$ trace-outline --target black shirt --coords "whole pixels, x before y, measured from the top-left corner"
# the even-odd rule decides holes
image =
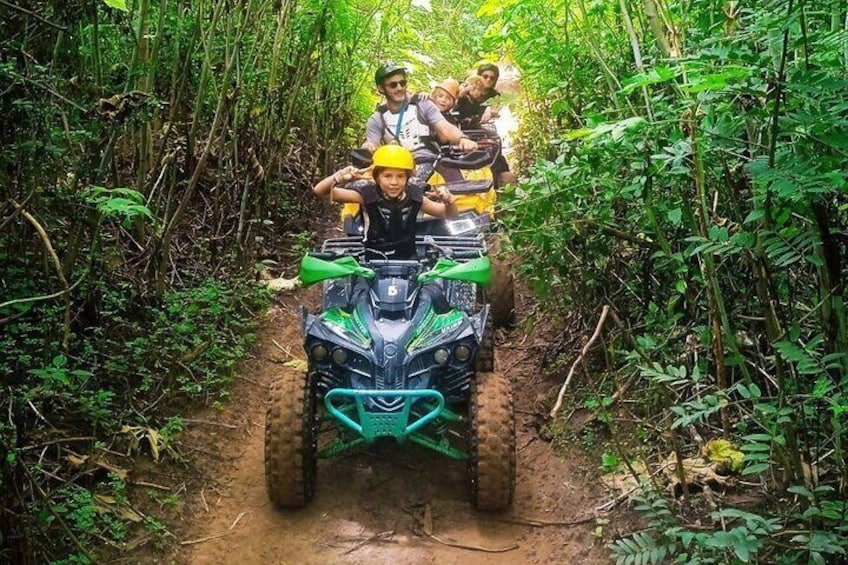
[[[470,96],[466,95],[459,98],[454,110],[457,116],[458,125],[464,129],[474,129],[479,128],[481,119],[490,99],[500,95],[498,91],[494,89],[489,89],[481,100],[472,100]]]
[[[423,202],[423,188],[408,182],[404,195],[398,200],[389,200],[375,183],[368,183],[352,188],[360,193],[363,198],[364,240],[366,252],[366,259],[379,259],[383,258],[400,259],[416,258],[415,238],[417,217]]]

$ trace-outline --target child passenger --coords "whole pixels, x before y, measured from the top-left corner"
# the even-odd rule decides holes
[[[339,202],[360,204],[363,213],[366,259],[384,258],[401,259],[412,259],[416,257],[415,237],[417,216],[420,211],[435,217],[444,218],[455,217],[458,213],[455,203],[455,197],[442,185],[425,194],[420,186],[408,182],[415,167],[412,153],[400,145],[382,145],[373,154],[373,182],[357,183],[345,189],[336,185],[366,179],[364,171],[351,166],[342,169],[320,181],[313,188],[314,193],[321,198]]]
[[[443,114],[447,117],[450,111],[454,109],[460,93],[460,86],[458,81],[449,78],[443,81],[433,89],[430,98]]]
[[[461,91],[455,107],[460,123],[460,127],[465,128],[478,128],[484,120],[484,113],[488,108],[482,104],[487,100],[488,91],[484,79],[477,75],[471,75],[466,79]]]

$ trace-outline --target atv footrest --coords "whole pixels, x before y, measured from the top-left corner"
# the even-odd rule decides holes
[[[417,390],[366,390],[337,388],[328,391],[324,398],[325,406],[332,417],[350,429],[358,433],[368,444],[379,437],[393,437],[399,441],[403,441],[410,435],[441,415],[444,409],[445,401],[443,395],[438,391],[429,389]],[[405,401],[399,410],[391,412],[379,412],[366,410],[365,399],[376,396],[383,397],[401,397]],[[339,405],[352,400],[356,409],[356,420],[346,413],[351,410],[345,410]],[[432,401],[419,403],[416,407],[416,413],[411,412],[412,406],[421,398]],[[418,413],[422,407],[426,411],[422,414]]]

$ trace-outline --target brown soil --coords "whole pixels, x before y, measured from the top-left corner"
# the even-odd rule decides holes
[[[319,461],[316,497],[303,510],[277,511],[267,499],[264,475],[264,425],[268,384],[280,375],[298,371],[294,359],[302,358],[299,304],[317,305],[319,288],[286,293],[267,316],[254,359],[242,369],[230,406],[191,417],[182,443],[199,447],[197,477],[190,479],[182,513],[183,526],[171,525],[176,541],[168,558],[154,557],[149,549],[139,561],[187,564],[258,564],[393,563],[418,564],[609,563],[608,553],[593,533],[597,525],[595,508],[609,498],[597,481],[598,456],[591,459],[576,448],[558,456],[538,435],[539,402],[558,382],[540,378],[539,355],[544,339],[532,332],[499,333],[496,345],[496,366],[511,380],[515,396],[518,467],[515,500],[510,511],[499,514],[476,512],[470,507],[464,466],[417,446],[380,445],[348,457]],[[526,316],[528,299],[518,295],[518,320]],[[606,539],[616,530],[614,516],[600,515],[613,523],[602,527]],[[559,525],[530,525],[529,521],[554,522]]]
[[[501,513],[477,512],[470,505],[465,466],[415,445],[399,446],[381,444],[347,457],[319,461],[316,497],[302,510],[277,511],[267,497],[264,472],[264,437],[266,406],[270,383],[281,376],[297,374],[303,354],[300,321],[301,303],[313,310],[320,302],[320,286],[281,294],[264,318],[252,359],[240,368],[229,404],[187,415],[177,450],[190,461],[186,464],[138,462],[131,472],[131,496],[145,515],[159,516],[167,529],[162,535],[147,528],[104,562],[117,563],[224,565],[281,564],[439,564],[488,565],[525,563],[604,564],[611,562],[604,544],[631,520],[594,510],[610,498],[598,481],[599,455],[589,456],[577,447],[557,451],[538,433],[548,408],[543,401],[562,381],[541,376],[541,354],[548,345],[536,313],[532,324],[523,322],[538,308],[525,292],[515,292],[517,330],[496,332],[495,367],[512,382],[516,417],[517,485],[511,510]],[[504,77],[499,86],[505,92],[512,92],[517,82]]]

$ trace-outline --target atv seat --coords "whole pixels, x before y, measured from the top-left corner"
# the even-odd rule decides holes
[[[492,186],[492,181],[487,179],[482,179],[480,180],[465,180],[448,182],[444,185],[453,195],[470,194],[476,194],[488,192]]]

